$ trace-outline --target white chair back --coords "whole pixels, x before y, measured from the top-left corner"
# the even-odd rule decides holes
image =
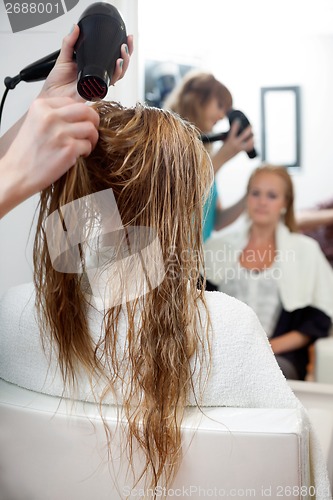
[[[115,407],[105,407],[105,417],[112,433],[111,446],[111,457],[109,461],[103,424],[95,405],[69,401],[29,391],[0,380],[0,500],[114,500],[129,498],[153,498],[152,492],[144,490],[142,482],[133,488],[133,479],[128,472],[128,459],[122,450],[123,426],[119,426],[119,416]],[[197,409],[188,408],[182,427],[183,459],[176,477],[169,491],[169,497],[198,499],[223,497],[228,498],[260,498],[267,496],[271,500],[292,495],[293,500],[307,498],[300,486],[307,488],[309,483],[308,456],[308,435],[298,411],[293,409],[204,408],[204,415]],[[135,467],[141,468],[140,453],[135,451]],[[163,498],[161,488],[157,493],[157,498]]]

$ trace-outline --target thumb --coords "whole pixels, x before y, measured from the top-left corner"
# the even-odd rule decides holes
[[[76,42],[79,36],[80,30],[80,29],[77,24],[74,24],[70,32],[67,36],[64,37],[62,44],[61,50],[57,62],[62,63],[64,63],[73,62],[73,58],[74,48]]]

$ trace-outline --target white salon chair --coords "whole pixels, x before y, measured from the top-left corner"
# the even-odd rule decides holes
[[[320,383],[333,384],[333,330],[331,330],[331,334],[329,338],[318,339],[315,343],[315,380]]]
[[[112,434],[111,445],[112,458],[108,460],[105,433],[102,422],[95,405],[88,403],[71,402],[29,391],[0,380],[0,500],[113,500],[142,497],[142,482],[134,487],[131,474],[126,475],[128,461],[121,449],[123,430],[118,424],[116,407],[104,406],[103,411]],[[271,500],[284,497],[284,492],[309,484],[308,455],[308,434],[296,409],[273,409],[205,408],[204,415],[194,408],[188,408],[182,428],[184,458],[171,489],[170,497],[198,499],[205,497],[249,497],[256,498],[268,496]],[[140,453],[135,451],[136,464],[140,466]],[[293,500],[306,497],[293,495]]]
[[[310,420],[319,440],[327,465],[330,482],[333,491],[333,384],[289,380],[288,383],[296,396],[301,402],[308,412]]]

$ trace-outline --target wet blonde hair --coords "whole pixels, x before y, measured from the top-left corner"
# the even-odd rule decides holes
[[[104,382],[102,394],[96,397],[101,404],[119,383],[123,392],[119,403],[123,406],[128,422],[128,440],[131,458],[135,439],[144,453],[145,459],[141,476],[147,476],[153,488],[162,478],[167,484],[177,469],[181,456],[180,424],[193,382],[193,364],[208,362],[207,351],[209,317],[203,288],[197,289],[200,270],[204,268],[202,249],[202,207],[213,178],[211,163],[194,127],[167,111],[138,105],[133,108],[125,108],[116,103],[102,102],[94,106],[100,115],[99,138],[96,148],[89,157],[79,159],[73,167],[51,187],[42,191],[34,250],[34,276],[37,308],[41,324],[41,329],[56,348],[60,367],[65,384],[75,385],[78,370],[83,368],[91,379],[100,377]],[[108,188],[112,189],[124,227],[136,225],[155,228],[162,250],[166,274],[161,284],[140,298],[119,306],[110,307],[105,313],[102,332],[96,346],[92,341],[87,324],[88,305],[84,285],[84,274],[59,273],[53,268],[46,243],[44,224],[46,217],[67,203]],[[118,325],[122,309],[127,314],[128,326],[124,352],[119,346]],[[200,319],[202,307],[208,321]],[[129,384],[123,383],[124,370],[129,380]],[[141,320],[136,322],[139,311]]]
[[[210,73],[196,72],[190,72],[185,76],[180,85],[175,88],[168,97],[165,102],[164,107],[177,113],[184,119],[188,120],[196,126],[200,128],[200,124],[202,111],[211,100],[215,97],[222,104],[226,114],[232,107],[232,95],[228,89]]]
[[[253,171],[249,179],[247,187],[247,193],[248,195],[254,178],[263,173],[268,173],[276,175],[284,181],[285,189],[286,212],[284,216],[284,222],[291,232],[297,232],[298,228],[296,223],[294,211],[294,189],[292,179],[285,166],[279,166],[268,164],[264,164]]]

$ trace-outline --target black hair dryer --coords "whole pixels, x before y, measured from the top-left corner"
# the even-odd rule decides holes
[[[76,58],[78,69],[78,79],[77,88],[78,92],[84,99],[89,101],[101,99],[106,96],[115,68],[116,61],[121,55],[120,47],[123,43],[127,43],[126,27],[120,14],[114,6],[103,2],[98,2],[91,5],[84,11],[79,20],[80,34],[75,46],[74,58]],[[53,67],[59,55],[59,50],[25,67],[16,77],[5,77],[5,84],[8,89],[13,89],[21,81],[31,82],[45,79]]]
[[[227,115],[229,122],[230,127],[235,120],[238,120],[240,122],[238,131],[237,135],[240,135],[250,124],[249,120],[241,110],[230,109]],[[215,142],[220,140],[223,141],[226,139],[230,130],[227,132],[223,132],[211,134],[203,134],[200,139],[205,143]],[[252,159],[256,157],[257,153],[254,147],[251,151],[247,151],[248,157]]]
[[[127,37],[125,25],[117,9],[113,6],[106,3],[101,2],[90,5],[83,13],[78,23],[80,30],[80,34],[77,42],[75,46],[76,58],[78,69],[78,78],[77,89],[79,94],[86,100],[102,99],[107,93],[115,67],[116,61],[120,56],[120,48],[122,44],[127,42]]]
[[[249,120],[248,119],[243,112],[239,110],[231,109],[227,114],[229,121],[230,127],[235,120],[238,120],[240,124],[239,127],[238,134],[236,135],[240,135],[250,124]],[[248,151],[247,152],[248,157],[252,159],[256,157],[257,153],[255,149],[253,148],[252,150]]]

